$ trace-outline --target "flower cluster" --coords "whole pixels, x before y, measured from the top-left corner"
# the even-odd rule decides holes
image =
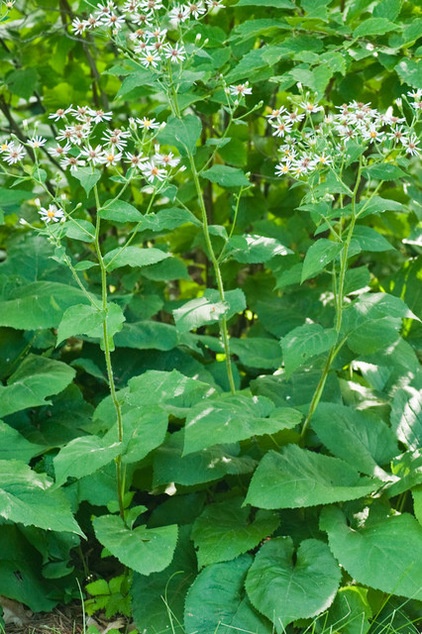
[[[50,119],[62,126],[55,138],[55,143],[51,146],[43,136],[35,135],[26,141],[6,140],[0,144],[0,157],[7,165],[22,164],[28,152],[35,152],[35,160],[40,163],[40,157],[36,152],[42,149],[58,162],[63,171],[75,172],[82,168],[115,170],[129,179],[140,179],[149,186],[160,187],[173,175],[181,159],[169,151],[165,151],[157,141],[157,134],[163,125],[151,117],[131,118],[127,127],[112,127],[112,113],[84,106],[62,108],[49,115]],[[55,205],[51,205],[47,208],[39,207],[39,214],[45,222],[56,222],[64,219],[63,212]]]
[[[127,0],[121,7],[117,6],[113,0],[108,0],[98,4],[95,10],[85,19],[75,18],[72,23],[72,29],[75,34],[80,35],[89,30],[100,27],[110,28],[115,36],[127,24],[132,25],[128,30],[127,42],[126,46],[133,51],[135,58],[145,67],[155,68],[168,62],[178,64],[186,59],[187,53],[183,42],[174,42],[174,32],[170,39],[167,33],[178,29],[188,21],[201,19],[207,12],[221,6],[222,0],[193,0],[185,4],[174,4],[171,8],[167,8],[161,0]]]
[[[306,178],[322,168],[339,167],[343,162],[352,142],[364,151],[372,152],[374,156],[384,156],[392,151],[410,157],[420,155],[419,140],[414,131],[413,123],[408,126],[405,116],[394,116],[392,106],[383,115],[368,103],[353,102],[339,106],[334,114],[326,113],[323,107],[307,96],[305,100],[301,101],[296,108],[289,111],[283,106],[273,110],[266,116],[274,136],[283,140],[280,149],[281,157],[276,167],[276,176],[289,175],[295,178]],[[419,115],[422,111],[422,90],[408,92],[409,102],[414,111],[414,121],[418,120]],[[318,112],[318,118],[311,117]]]

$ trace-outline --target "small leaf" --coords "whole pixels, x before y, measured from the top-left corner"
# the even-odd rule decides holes
[[[87,196],[88,196],[91,191],[97,183],[101,177],[101,173],[99,170],[86,167],[81,167],[71,173],[74,177],[80,181],[81,185],[85,191]]]
[[[302,449],[295,445],[287,445],[278,452],[270,451],[264,455],[253,476],[249,488],[245,503],[264,509],[291,508],[298,508],[349,500],[357,499],[377,490],[381,484],[377,479],[361,478],[356,470],[342,460]]]
[[[82,241],[83,242],[90,243],[94,242],[95,238],[95,228],[93,224],[87,220],[81,219],[69,218],[66,222],[63,227],[63,232],[69,239]]]
[[[370,227],[361,225],[356,227],[355,226],[352,242],[357,242],[359,247],[362,251],[375,252],[382,252],[392,250],[394,250],[393,245],[380,234]]]
[[[105,202],[103,206],[98,211],[100,218],[120,223],[133,222],[139,222],[144,216],[134,206],[124,201],[114,199]]]
[[[177,542],[178,530],[176,524],[152,529],[140,526],[132,530],[128,528],[120,517],[109,515],[94,518],[93,523],[96,537],[104,547],[124,565],[141,574],[146,575],[163,570],[171,563]]]
[[[108,270],[111,271],[123,266],[138,267],[149,266],[170,257],[170,254],[154,247],[146,248],[127,246],[127,247],[115,249],[107,253],[104,258],[104,262]]]
[[[335,345],[337,338],[337,334],[334,329],[324,329],[320,324],[305,324],[294,329],[281,339],[281,345],[283,353],[283,357],[286,373],[286,378],[290,377],[293,372],[298,368],[309,363],[310,359],[329,351]]]
[[[403,58],[395,68],[396,71],[402,81],[403,82],[413,87],[414,88],[419,89],[422,84],[422,59],[415,59]]]
[[[260,263],[265,262],[278,255],[283,256],[293,252],[283,245],[276,239],[268,237],[256,235],[246,235],[244,236],[234,236],[228,242],[225,252],[225,260],[233,259],[242,263]]]
[[[244,294],[241,289],[236,289],[231,291],[227,291],[225,295],[225,303],[221,302],[219,292],[213,289],[207,289],[202,297],[189,301],[180,308],[173,311],[176,326],[179,332],[187,332],[204,325],[215,323],[224,315],[228,318],[242,311],[246,308],[246,302]]]
[[[294,546],[291,537],[279,537],[265,542],[258,552],[246,578],[245,586],[249,597],[254,607],[269,618],[274,623],[277,633],[285,632],[285,627],[290,623],[300,618],[312,617],[324,611],[333,603],[341,578],[341,570],[326,544],[315,539],[308,539],[300,543],[294,562]]]
[[[97,436],[87,436],[74,439],[65,445],[54,459],[54,463],[56,478],[56,487],[60,486],[66,482],[68,477],[71,477],[79,479],[93,473],[113,460],[121,451],[121,444],[117,442],[109,445]]]
[[[112,337],[121,330],[125,319],[121,307],[114,303],[109,303],[105,314],[94,306],[90,305],[76,305],[69,308],[65,312],[58,328],[57,337],[57,345],[64,340],[68,338],[83,335],[102,339],[104,335],[104,321],[106,320],[108,328],[108,336]]]
[[[323,271],[326,266],[338,256],[342,249],[342,245],[324,238],[320,238],[318,241],[311,245],[306,254],[303,264],[301,280],[301,283]]]
[[[143,321],[123,324],[122,330],[115,335],[115,345],[118,347],[124,347],[140,349],[153,349],[166,351],[175,348],[178,344],[178,338],[176,328],[172,325],[159,322],[145,320]]]
[[[164,129],[160,131],[158,138],[161,144],[174,145],[179,151],[182,156],[186,156],[190,154],[194,154],[196,150],[196,144],[200,136],[202,129],[202,125],[201,121],[196,115],[188,114],[182,118],[170,117]]]
[[[198,566],[202,567],[213,563],[230,560],[254,548],[265,538],[270,536],[278,527],[280,520],[276,514],[268,511],[258,511],[253,520],[249,519],[251,508],[241,507],[243,501],[240,497],[207,506],[203,512],[195,521],[192,528],[192,538],[198,551]]]
[[[407,597],[413,600],[422,600],[422,568],[420,564],[422,557],[422,527],[412,515],[406,513],[373,521],[362,528],[350,528],[341,510],[333,507],[323,508],[320,524],[322,529],[328,533],[329,545],[334,555],[347,572],[358,582],[386,593]]]
[[[399,30],[399,26],[388,19],[384,17],[371,17],[373,18],[368,18],[359,24],[353,32],[353,37],[356,38],[365,37],[375,35],[383,35],[387,33],[395,30]]]
[[[402,178],[407,174],[397,166],[389,163],[383,163],[381,164],[375,164],[370,166],[363,169],[362,172],[365,177],[383,181],[390,181]]]
[[[250,182],[242,170],[225,165],[216,164],[209,169],[201,172],[201,176],[206,179],[223,187],[236,187],[249,186]]]

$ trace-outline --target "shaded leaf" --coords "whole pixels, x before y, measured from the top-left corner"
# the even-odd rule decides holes
[[[259,508],[271,509],[282,508],[297,508],[357,499],[377,490],[382,482],[375,479],[361,478],[356,470],[342,460],[315,453],[308,450],[302,449],[295,445],[287,445],[278,452],[270,451],[263,457],[252,478],[245,502]]]

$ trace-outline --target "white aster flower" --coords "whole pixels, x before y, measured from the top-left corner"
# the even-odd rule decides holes
[[[22,160],[25,156],[25,149],[23,145],[19,143],[16,146],[13,141],[8,144],[7,148],[4,152],[5,156],[4,161],[10,165],[14,164]]]
[[[49,204],[48,208],[40,207],[38,212],[42,220],[44,220],[46,223],[64,221],[65,219],[64,211],[56,206],[55,204]]]
[[[149,160],[142,163],[140,167],[141,171],[143,175],[148,181],[152,183],[156,180],[163,181],[167,177],[167,173],[165,169],[159,167],[155,164],[153,160]]]

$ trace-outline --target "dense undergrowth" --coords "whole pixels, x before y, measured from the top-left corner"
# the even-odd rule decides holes
[[[85,611],[132,617],[140,632],[230,633],[316,632],[351,634],[418,633],[422,622],[422,499],[421,247],[422,11],[416,3],[398,0],[249,0],[179,4],[154,0],[120,2],[2,2],[0,108],[1,112],[0,417],[0,594],[43,612],[79,597],[78,581],[85,592]]]

